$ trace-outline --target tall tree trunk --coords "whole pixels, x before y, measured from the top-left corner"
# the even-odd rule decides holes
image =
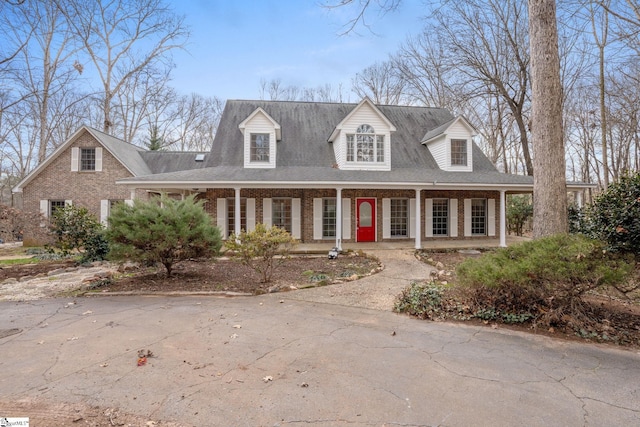
[[[607,134],[607,122],[605,100],[605,80],[604,57],[604,46],[603,44],[599,46],[599,85],[600,107],[601,131],[602,162],[603,166],[603,173],[604,187],[607,188],[609,184],[609,166],[608,157]]]
[[[533,232],[534,238],[568,232],[565,154],[564,150],[562,110],[562,90],[560,78],[560,68],[555,0],[528,0],[531,68],[532,100],[532,137],[534,157],[534,217]]]

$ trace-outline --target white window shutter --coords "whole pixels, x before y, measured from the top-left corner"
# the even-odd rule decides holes
[[[101,147],[96,147],[95,150],[95,171],[102,171],[102,158],[103,148]]]
[[[219,198],[216,200],[217,212],[217,226],[222,234],[223,240],[226,240],[228,235],[227,212],[227,199],[223,198]]]
[[[125,200],[124,201],[125,205],[132,206],[133,206],[134,203],[132,199],[127,199]]]
[[[246,225],[247,231],[254,231],[256,223],[255,212],[255,198],[246,198]]]
[[[416,199],[414,198],[409,200],[409,237],[411,238],[415,238],[416,236]]]
[[[450,219],[449,236],[452,237],[458,237],[458,199],[449,199],[449,215]]]
[[[272,199],[270,198],[264,198],[263,201],[263,224],[268,228],[272,226]]]
[[[293,198],[292,201],[292,236],[297,239],[301,238],[301,198]]]
[[[472,200],[470,199],[464,199],[464,236],[471,236],[472,234],[471,220],[472,206]]]
[[[72,147],[71,150],[71,171],[76,173],[79,169],[79,148],[77,147]]]
[[[65,200],[65,207],[70,206],[72,206],[73,205],[72,200]]]
[[[49,216],[49,200],[40,200],[40,213],[44,216],[42,217],[48,218]]]
[[[109,200],[101,200],[100,203],[100,222],[104,225],[108,224],[107,223],[107,219],[109,215],[109,209],[110,205]]]
[[[391,211],[391,199],[387,198],[382,198],[382,206],[383,228],[383,239],[387,239],[391,237],[391,217],[390,219]]]
[[[427,198],[425,201],[425,237],[433,237],[433,199]]]
[[[342,201],[342,240],[349,239],[351,238],[351,207],[350,198],[343,198]]]
[[[313,201],[313,240],[321,240],[323,237],[323,198],[314,198]]]
[[[496,235],[496,212],[495,205],[496,199],[487,199],[487,219],[488,223],[487,226],[488,236],[492,237]]]

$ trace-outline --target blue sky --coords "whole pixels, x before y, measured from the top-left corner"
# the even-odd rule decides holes
[[[169,0],[178,14],[184,15],[192,33],[186,52],[174,53],[175,68],[172,85],[181,93],[195,92],[207,96],[216,96],[222,99],[259,99],[261,80],[281,79],[283,85],[294,85],[302,87],[315,87],[329,83],[336,88],[342,82],[343,93],[351,97],[350,101],[357,101],[350,91],[352,77],[367,66],[386,59],[408,35],[417,33],[422,27],[421,19],[426,8],[420,0],[405,0],[397,11],[381,16],[373,8],[367,16],[375,34],[360,26],[357,33],[342,36],[338,35],[344,25],[353,15],[353,9],[345,8],[327,10],[314,0]]]

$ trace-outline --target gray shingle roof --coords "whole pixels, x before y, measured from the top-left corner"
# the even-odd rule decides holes
[[[147,151],[139,153],[153,174],[157,174],[192,169],[199,169],[206,166],[207,157],[209,157],[209,153],[205,152],[179,152],[157,151]],[[196,161],[196,155],[204,155],[204,161]]]
[[[87,127],[87,128],[92,135],[128,169],[136,176],[145,175],[152,173],[151,169],[147,165],[140,155],[145,150],[142,148],[126,142],[122,140],[93,128]]]
[[[332,143],[327,141],[335,128],[358,104],[320,103],[304,102],[228,100],[226,104],[211,151],[201,169],[182,170],[166,168],[163,173],[122,180],[122,182],[159,183],[163,182],[186,185],[193,182],[199,187],[206,184],[239,183],[303,183],[316,184],[342,182],[381,183],[385,184],[402,183],[427,184],[436,182],[441,184],[494,185],[509,184],[531,186],[533,178],[499,173],[475,143],[472,149],[474,172],[447,172],[440,169],[427,147],[420,142],[433,130],[446,128],[455,118],[447,110],[435,108],[399,106],[377,106],[381,112],[398,128],[391,136],[391,171],[352,171],[340,170],[334,167],[335,159]],[[245,169],[243,160],[244,140],[238,125],[259,107],[281,125],[282,137],[277,143],[276,169]]]

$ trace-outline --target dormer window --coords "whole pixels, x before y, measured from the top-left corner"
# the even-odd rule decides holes
[[[244,151],[243,149],[244,165],[245,168],[254,168],[258,169],[275,168],[277,155],[276,149],[277,141],[280,141],[282,137],[280,124],[275,121],[266,111],[258,107],[244,120],[239,124],[239,128],[243,135]]]
[[[268,133],[252,133],[250,140],[250,158],[251,162],[269,162],[270,158],[270,138]]]
[[[376,134],[374,128],[366,123],[358,127],[355,134],[347,134],[347,162],[380,163],[384,163],[384,135]]]
[[[451,166],[467,166],[468,162],[467,145],[467,139],[451,139]]]

